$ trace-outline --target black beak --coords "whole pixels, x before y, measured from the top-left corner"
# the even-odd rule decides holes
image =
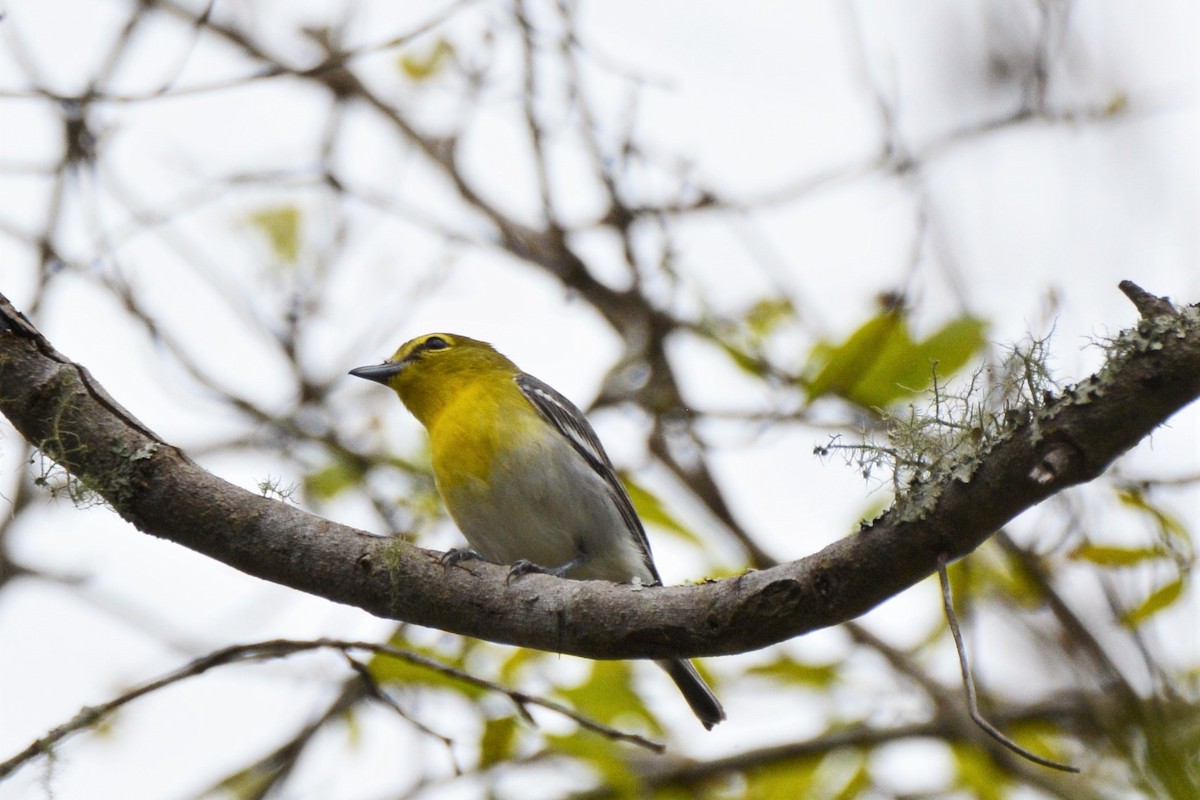
[[[381,364],[360,367],[350,370],[349,374],[353,376],[362,378],[386,385],[390,379],[404,368],[404,363],[394,363],[386,362]]]

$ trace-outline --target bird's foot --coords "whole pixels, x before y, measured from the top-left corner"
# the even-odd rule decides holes
[[[461,561],[474,560],[488,561],[484,557],[474,550],[468,549],[452,548],[442,555],[440,560],[441,564],[446,567],[458,565]]]
[[[545,574],[560,578],[564,578],[571,569],[577,566],[585,560],[582,555],[555,567],[548,567],[534,563],[526,559],[516,560],[511,566],[505,583],[510,583],[515,578],[530,574]]]

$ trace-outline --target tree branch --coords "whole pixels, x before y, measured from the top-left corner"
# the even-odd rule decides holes
[[[1200,309],[1150,315],[1114,341],[1108,363],[1098,374],[1033,408],[978,459],[968,482],[954,476],[921,488],[929,500],[920,512],[891,510],[867,527],[802,560],[704,585],[660,588],[564,580],[534,574],[506,584],[507,568],[478,562],[443,568],[438,553],[350,528],[238,488],[203,470],[113,401],[84,369],[60,354],[0,295],[0,409],[25,438],[71,472],[138,529],[175,542],[249,574],[391,618],[494,641],[595,658],[691,657],[748,651],[856,617],[934,572],[940,557],[958,558],[971,552],[1007,521],[1061,489],[1097,478],[1111,462],[1200,394]]]

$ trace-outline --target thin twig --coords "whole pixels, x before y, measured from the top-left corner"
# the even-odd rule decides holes
[[[1002,745],[1023,758],[1046,767],[1070,773],[1080,773],[1079,768],[1051,760],[1037,755],[1023,748],[1008,737],[984,718],[978,708],[976,690],[968,661],[965,647],[953,607],[950,585],[946,568],[947,556],[941,555],[938,564],[938,574],[942,592],[943,606],[955,644],[959,660],[970,718],[986,733]]]
[[[356,673],[368,696],[393,710],[398,715],[422,732],[438,741],[445,747],[455,775],[460,776],[464,774],[454,751],[452,738],[435,731],[409,714],[395,699],[388,694],[371,673],[368,666],[352,656],[344,650],[343,655],[349,667]]]
[[[527,705],[538,706],[570,718],[583,728],[616,740],[628,742],[657,753],[665,751],[664,745],[636,734],[625,732],[593,720],[562,704],[536,695],[528,694],[476,676],[428,657],[391,646],[372,642],[318,639],[314,640],[273,640],[227,647],[196,659],[182,667],[134,688],[102,704],[85,707],[69,720],[57,726],[12,757],[0,764],[0,780],[39,755],[49,754],[55,746],[72,734],[94,725],[123,706],[138,698],[188,678],[200,675],[215,667],[251,660],[266,660],[286,657],[297,653],[323,649],[336,649],[347,655],[352,651],[363,651],[395,658],[452,678],[461,682],[509,696],[528,720]]]

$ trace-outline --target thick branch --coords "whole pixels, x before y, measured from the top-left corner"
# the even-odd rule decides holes
[[[854,618],[935,571],[939,556],[959,557],[970,552],[1007,521],[1061,489],[1095,478],[1115,459],[1200,394],[1200,310],[1152,316],[1122,336],[1102,372],[1035,409],[983,457],[967,483],[953,478],[925,490],[935,497],[921,516],[890,511],[869,527],[799,561],[700,586],[637,589],[603,582],[577,582],[534,574],[506,584],[507,569],[477,562],[445,568],[436,553],[343,526],[244,490],[207,473],[128,414],[83,369],[55,351],[33,327],[0,296],[0,409],[24,437],[81,479],[139,529],[183,545],[257,577],[362,608],[374,614],[485,639],[595,658],[623,658],[714,655],[746,651]]]

